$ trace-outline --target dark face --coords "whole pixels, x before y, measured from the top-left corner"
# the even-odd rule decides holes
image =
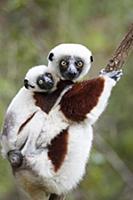
[[[36,86],[42,91],[48,92],[49,91],[53,88],[55,83],[54,84],[54,80],[53,77],[51,73],[47,73],[46,71],[46,73],[39,76],[38,77],[34,84],[35,85],[30,84],[30,81],[26,79],[24,81],[24,85],[26,89],[32,89],[30,90],[34,89],[33,90],[37,87]]]
[[[62,77],[67,80],[71,80],[71,81],[77,78],[78,78],[82,71],[84,66],[84,62],[81,58],[77,57],[65,56],[61,58],[59,64],[59,69]]]
[[[43,75],[38,77],[37,82],[37,84],[40,89],[44,89],[44,90],[48,91],[52,89],[54,85],[54,80],[51,74],[50,73],[46,73]]]

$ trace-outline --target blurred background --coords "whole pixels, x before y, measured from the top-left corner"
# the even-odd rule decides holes
[[[70,42],[83,44],[92,50],[94,58],[94,63],[90,72],[87,78],[96,76],[105,65],[133,21],[133,0],[114,0],[110,1],[104,0],[67,0],[63,1],[59,0],[54,1],[50,0],[0,0],[0,128],[2,125],[4,115],[8,105],[12,98],[23,84],[23,78],[28,69],[33,66],[43,64],[47,64],[47,55],[51,48],[60,43]],[[133,105],[133,68],[132,63],[133,61],[131,53],[123,69],[124,75],[121,80],[115,88],[110,99],[108,107],[98,122],[95,127],[93,150],[87,167],[87,172],[84,179],[76,190],[68,196],[68,200],[129,200],[133,199],[132,179],[133,167],[133,119],[132,115]],[[0,200],[19,199],[14,192],[10,192],[14,190],[14,183],[9,164],[0,157]]]

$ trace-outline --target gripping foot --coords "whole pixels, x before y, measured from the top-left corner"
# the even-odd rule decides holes
[[[18,168],[22,165],[23,161],[23,157],[22,153],[18,150],[12,150],[10,151],[9,151],[7,155],[8,157],[8,159],[10,163],[13,168]]]

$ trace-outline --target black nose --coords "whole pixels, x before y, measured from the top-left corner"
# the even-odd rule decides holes
[[[73,71],[68,71],[67,74],[67,76],[69,80],[73,80],[76,76],[77,78],[77,72]]]
[[[54,80],[51,74],[50,73],[46,73],[43,75],[38,77],[37,81],[37,85],[38,85],[40,89],[42,89],[46,91],[48,91],[52,89],[54,85]]]
[[[69,68],[64,71],[61,71],[61,75],[67,80],[71,80],[71,81],[79,76],[79,74],[78,70]]]
[[[26,79],[24,79],[24,85],[27,90],[29,87],[29,81]]]
[[[10,163],[13,168],[19,168],[22,164],[23,160],[23,156],[19,150],[12,150],[8,152],[8,159]]]

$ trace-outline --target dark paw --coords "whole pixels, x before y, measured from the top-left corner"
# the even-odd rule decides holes
[[[17,168],[21,167],[21,166],[23,162],[23,156],[19,150],[12,150],[10,151],[9,151],[7,155],[8,157],[8,159],[10,163],[13,168]]]

